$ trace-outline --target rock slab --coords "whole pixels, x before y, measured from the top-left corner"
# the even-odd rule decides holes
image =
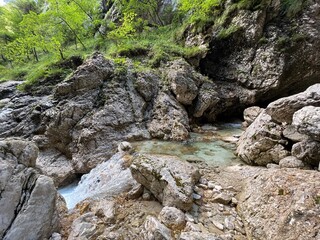
[[[175,207],[182,210],[187,211],[191,209],[193,202],[193,192],[194,184],[199,180],[200,176],[199,171],[192,165],[173,156],[159,155],[138,155],[134,157],[133,162],[130,167],[133,176],[138,182],[144,186],[165,206]]]

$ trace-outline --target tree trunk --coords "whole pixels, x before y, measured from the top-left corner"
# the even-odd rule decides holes
[[[34,56],[37,62],[39,62],[38,56],[37,52],[35,48],[33,48],[33,50]]]
[[[59,50],[60,56],[62,60],[65,60],[63,53],[63,52],[60,47]]]

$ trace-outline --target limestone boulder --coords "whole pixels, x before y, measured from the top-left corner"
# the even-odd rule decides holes
[[[95,239],[100,235],[103,233],[103,228],[101,228],[101,224],[99,224],[99,220],[100,220],[93,212],[89,212],[89,213],[84,214],[76,219],[75,220],[72,224],[71,229],[70,236],[69,234],[68,240],[79,239]]]
[[[164,225],[156,218],[152,216],[148,216],[146,219],[144,226],[144,230],[142,233],[143,239],[167,240],[171,240],[175,239],[172,237],[172,231]]]
[[[62,83],[57,85],[54,91],[54,96],[57,98],[65,96],[70,95],[80,94],[82,92],[97,88],[102,85],[103,81],[111,77],[114,71],[114,66],[113,62],[105,59],[101,53],[94,53],[92,57],[85,61],[82,65],[78,67],[74,74],[68,79]]]
[[[176,157],[163,155],[138,155],[133,158],[133,161],[130,167],[133,177],[146,188],[165,206],[174,207],[186,211],[192,207],[193,201],[193,187],[200,177],[199,171],[192,165]]]
[[[187,63],[181,59],[175,61],[171,63],[168,69],[166,69],[166,80],[170,83],[170,88],[174,94],[178,102],[184,105],[191,105],[193,101],[198,95],[198,87],[203,80],[203,76],[198,73]]]
[[[199,94],[195,104],[193,116],[196,117],[202,117],[205,112],[206,111],[216,107],[217,104],[220,100],[220,96],[218,92],[216,90],[216,86],[210,83],[205,83],[200,87],[199,92]]]
[[[39,174],[35,169],[31,168],[35,163],[38,151],[37,147],[32,142],[25,142],[21,140],[5,140],[0,142],[0,208],[1,213],[0,222],[0,238],[7,240],[32,239],[48,239],[52,233],[59,230],[59,213],[57,207],[57,201],[58,195],[52,179],[46,176]]]
[[[183,140],[188,139],[190,126],[189,125],[189,120],[187,112],[183,106],[172,96],[166,93],[162,92],[156,97],[155,103],[153,107],[151,120],[148,126],[148,130],[152,137],[158,138],[166,140]]]
[[[293,156],[287,156],[289,157],[285,157],[285,158],[280,160],[279,164],[280,168],[303,168],[305,166],[303,162],[304,161],[302,161],[297,158]]]
[[[39,151],[38,147],[33,143],[29,141],[26,141],[22,139],[6,139],[8,140],[0,141],[0,159],[16,164],[21,164],[25,166],[26,167],[35,167]]]
[[[50,148],[54,148],[63,154],[65,158],[69,158],[75,173],[87,173],[96,166],[112,156],[116,151],[117,144],[124,140],[138,140],[150,138],[146,123],[149,116],[146,112],[147,108],[150,110],[152,102],[150,98],[154,92],[146,95],[141,94],[144,90],[135,84],[135,77],[130,69],[126,72],[114,73],[114,64],[108,60],[104,59],[101,54],[95,54],[82,65],[78,69],[72,76],[61,85],[56,86],[56,93],[55,97],[57,102],[55,106],[45,111],[42,115],[41,124],[45,130],[44,134],[48,139]],[[63,84],[68,86],[68,91],[63,90]],[[144,96],[148,101],[144,100]]]
[[[319,165],[320,159],[320,143],[315,141],[309,141],[311,140],[307,141],[304,141],[296,143],[292,146],[291,154],[305,163],[310,165],[316,167]]]
[[[315,141],[320,141],[320,107],[308,106],[304,107],[300,110],[295,112],[293,116],[293,125],[297,127],[298,132],[305,134]],[[319,85],[318,94],[320,91],[320,83]],[[320,99],[320,94],[319,97]]]
[[[307,106],[320,106],[320,84],[313,85],[303,92],[287,97],[281,98],[271,103],[267,106],[266,111],[271,117],[275,121],[282,123],[283,122],[290,124],[292,123],[294,113],[299,110]]]
[[[165,206],[161,211],[159,215],[159,219],[164,225],[173,230],[180,230],[184,228],[186,223],[185,218],[185,214],[180,210],[174,207],[169,207]]]
[[[286,138],[296,143],[297,142],[305,141],[309,139],[309,137],[305,134],[299,133],[296,126],[291,125],[286,125],[283,131],[283,135],[285,139]]]
[[[253,107],[246,108],[243,113],[244,121],[246,122],[246,126],[252,125],[251,124],[259,115],[263,110],[263,109],[257,106],[253,106]]]
[[[261,165],[265,166],[269,163],[279,163],[279,161],[290,154],[290,152],[286,150],[287,141],[283,139],[281,134],[284,128],[272,121],[271,117],[270,117],[264,110],[246,130],[241,136],[238,142],[237,151],[238,156],[244,161],[249,164]]]
[[[139,72],[133,81],[135,88],[147,103],[148,102],[154,99],[158,92],[159,88],[160,79],[158,75],[153,72]]]
[[[69,159],[63,154],[59,151],[55,149],[49,148],[45,149],[41,149],[41,150],[37,159],[36,163],[36,167],[40,169],[44,175],[51,177],[54,181],[54,182],[57,187],[66,185],[74,180],[75,180],[76,176],[70,159]]]
[[[300,239],[318,239],[318,233],[320,229],[319,187],[320,173],[316,171],[312,171],[296,169],[287,169],[271,170],[262,172],[258,175],[256,175],[248,180],[244,191],[241,195],[241,198],[238,205],[238,209],[244,223],[247,236],[250,239],[282,240],[283,239],[293,240]]]

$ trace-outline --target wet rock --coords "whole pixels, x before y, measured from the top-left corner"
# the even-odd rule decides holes
[[[189,134],[188,130],[190,129],[188,115],[186,111],[183,106],[176,101],[173,97],[163,92],[158,95],[155,102],[152,113],[152,119],[148,126],[148,129],[152,137],[168,140],[184,140],[188,138]]]
[[[194,185],[200,179],[200,175],[198,170],[190,164],[176,157],[163,155],[136,155],[130,167],[133,177],[146,188],[151,191],[154,196],[165,206],[175,207],[182,210],[189,210],[192,206],[193,200],[192,198]]]
[[[312,166],[313,166],[317,167],[320,161],[320,143],[315,141],[309,141],[311,140],[307,141],[299,142],[292,146],[292,150],[291,151],[292,155],[299,159],[303,162]]]
[[[320,141],[320,107],[307,106],[298,111],[294,113],[293,118],[293,122],[292,124],[297,127],[298,132],[308,135],[310,138],[316,141]],[[318,94],[320,91],[320,83],[319,85]],[[319,103],[320,101],[320,93],[319,95]]]
[[[146,219],[144,226],[145,232],[143,232],[144,238],[145,239],[165,240],[171,240],[173,239],[171,235],[172,235],[171,230],[169,229],[164,225],[159,222],[155,217],[149,216]]]
[[[178,102],[184,105],[191,105],[193,101],[196,97],[198,93],[198,87],[203,80],[203,77],[198,73],[187,63],[181,59],[170,63],[170,67],[166,71],[166,79],[169,83],[172,91],[175,95]]]
[[[287,141],[283,140],[281,133],[283,127],[273,122],[270,116],[269,116],[264,110],[246,130],[242,135],[239,140],[237,150],[237,154],[241,159],[249,164],[267,165],[269,163],[279,163],[279,161],[290,154],[285,148]]]
[[[320,84],[315,84],[307,89],[306,91],[287,97],[279,99],[269,104],[267,108],[266,107],[266,112],[270,115],[273,120],[279,122],[285,122],[291,125],[293,115],[295,112],[307,106],[320,106]],[[293,125],[299,125],[298,123]]]
[[[280,160],[279,164],[280,168],[303,168],[304,166],[304,165],[303,161],[300,160],[293,156],[289,156],[285,158]]]
[[[112,157],[112,158],[105,162],[100,164],[93,169],[87,174],[82,176],[81,180],[78,185],[69,197],[69,208],[73,208],[75,204],[87,198],[95,198],[102,197],[106,199],[114,197],[119,195],[123,193],[127,193],[135,189],[140,187],[140,183],[139,185],[132,176],[130,171],[131,170],[123,166],[128,166],[127,161],[131,161],[131,156],[127,155],[122,156],[119,152]]]
[[[1,83],[0,84],[0,100],[5,99],[11,98],[17,91],[16,87],[22,82],[16,81],[6,81]],[[0,107],[1,109],[1,105]]]
[[[33,143],[20,140],[6,140],[0,142],[1,153],[0,156],[0,205],[1,213],[0,238],[5,240],[26,239],[45,239],[50,237],[52,233],[59,230],[59,224],[58,226],[59,217],[56,204],[57,202],[57,192],[52,180],[48,177],[41,175],[35,170],[28,166],[34,166],[38,149]]]
[[[287,239],[294,240],[299,236],[299,239],[313,239],[320,229],[319,206],[316,202],[319,194],[319,187],[320,173],[316,171],[312,171],[295,169],[281,169],[279,170],[270,170],[262,172],[257,176],[248,181],[246,187],[238,204],[238,208],[243,220],[248,238],[253,239],[271,239],[278,240]]]
[[[243,115],[246,127],[247,127],[252,124],[252,123],[259,115],[263,110],[263,109],[257,106],[253,106],[253,107],[246,108],[243,113]]]
[[[173,230],[180,230],[184,228],[185,226],[185,214],[180,210],[176,208],[172,207],[164,207],[161,211],[158,218],[164,225]]]

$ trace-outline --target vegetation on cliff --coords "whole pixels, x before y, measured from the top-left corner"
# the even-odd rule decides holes
[[[134,58],[138,65],[142,64],[151,67],[158,67],[161,63],[176,57],[192,58],[207,49],[196,47],[189,47],[184,45],[183,36],[185,29],[193,29],[193,31],[200,32],[213,25],[221,25],[221,37],[226,37],[237,29],[233,26],[228,26],[228,19],[236,9],[249,9],[254,10],[267,7],[271,4],[271,0],[245,0],[235,1],[230,5],[224,0],[204,0],[200,1],[184,0],[169,1],[153,0],[96,0],[92,1],[80,0],[14,0],[4,6],[0,7],[0,65],[0,80],[6,80],[10,79],[23,80],[32,83],[42,78],[63,78],[74,69],[64,64],[72,56],[78,55],[82,58],[96,50],[103,51],[108,57],[117,58],[120,62],[127,57]],[[281,0],[282,15],[293,16],[301,10],[304,0]]]

